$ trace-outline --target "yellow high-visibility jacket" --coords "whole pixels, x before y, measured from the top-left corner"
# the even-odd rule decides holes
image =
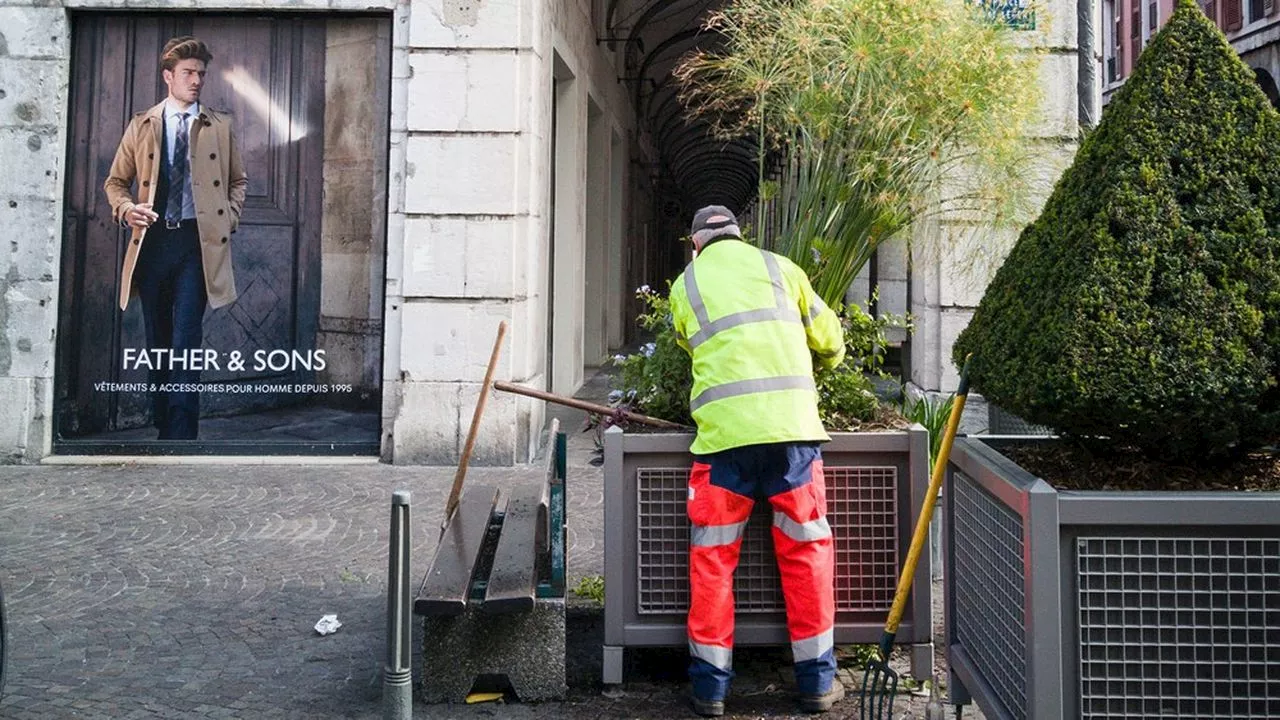
[[[844,338],[838,317],[815,293],[805,272],[787,258],[727,237],[707,244],[672,285],[669,302],[680,345],[692,356],[691,412],[699,431],[689,451],[700,456],[746,445],[779,442],[829,440],[819,418],[810,349],[825,367],[836,367],[844,357]]]

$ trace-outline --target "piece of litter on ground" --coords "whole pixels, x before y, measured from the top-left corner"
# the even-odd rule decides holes
[[[618,700],[627,696],[627,692],[619,688],[612,688],[602,691],[601,695],[612,700]]]
[[[315,629],[321,636],[333,633],[342,625],[337,619],[336,613],[323,616],[315,625]]]
[[[477,692],[467,695],[465,702],[468,704],[472,704],[486,702],[490,702],[504,698],[504,693],[500,692]]]

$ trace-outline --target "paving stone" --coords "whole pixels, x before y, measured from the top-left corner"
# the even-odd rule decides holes
[[[381,667],[385,656],[387,539],[392,491],[412,491],[412,588],[415,592],[434,548],[454,469],[380,465],[289,465],[169,466],[119,464],[98,466],[0,466],[0,585],[4,587],[9,631],[7,682],[0,703],[0,718],[178,719],[197,718],[381,719]],[[599,605],[568,594],[571,688],[565,702],[441,706],[415,699],[414,718],[571,718],[687,716],[681,653],[661,655],[663,667],[632,672],[617,699],[601,694],[599,667],[602,626]],[[568,523],[569,588],[581,578],[603,574],[602,471],[590,462],[594,444],[579,415],[562,424],[569,438]],[[731,699],[728,717],[788,717],[793,708],[784,687],[791,674],[785,659],[766,655],[743,666],[741,686],[759,694]],[[539,476],[540,468],[470,467],[466,483],[508,486]],[[313,624],[327,613],[336,613],[343,626],[333,635],[318,636]],[[414,683],[422,677],[423,628],[414,622]],[[596,377],[585,390],[595,394],[608,385]],[[848,702],[834,717],[857,713]],[[982,717],[968,708],[965,718]]]

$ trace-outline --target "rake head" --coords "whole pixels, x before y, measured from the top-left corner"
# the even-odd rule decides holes
[[[860,693],[861,708],[860,713],[860,720],[892,720],[892,709],[897,690],[899,675],[888,664],[888,653],[882,652],[877,659],[868,662]]]

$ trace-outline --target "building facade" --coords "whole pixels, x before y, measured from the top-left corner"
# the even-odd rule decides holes
[[[1209,0],[1199,5],[1224,33],[1231,44],[1254,71],[1258,83],[1274,106],[1280,108],[1280,92],[1277,88],[1277,80],[1280,76],[1280,20],[1274,0]],[[1141,51],[1172,14],[1175,6],[1174,0],[1102,0],[1101,26],[1102,30],[1100,74],[1104,104],[1132,72],[1137,58]]]
[[[507,323],[495,377],[565,395],[577,391],[589,371],[633,339],[637,286],[665,287],[687,260],[682,238],[693,210],[712,201],[744,208],[756,189],[752,155],[714,140],[682,114],[670,70],[685,52],[715,41],[700,29],[715,0],[153,0],[0,0],[0,217],[10,230],[9,259],[0,286],[0,453],[10,462],[37,462],[50,456],[276,454],[370,455],[404,464],[455,464],[461,452],[501,322]],[[231,119],[250,180],[238,229],[229,238],[239,296],[232,305],[206,310],[201,354],[163,355],[148,347],[137,303],[116,304],[127,235],[114,221],[101,189],[126,123],[165,96],[158,55],[166,38],[189,33],[207,40],[213,53],[201,106]],[[914,314],[916,331],[902,339],[913,382],[926,391],[954,388],[949,346],[971,315],[1000,256],[961,272],[953,257],[964,227],[936,223],[915,228],[912,247],[885,248],[852,295],[880,286],[880,309]],[[1043,50],[1044,115],[1035,132],[1044,195],[1073,155],[1079,120],[1077,23],[1075,6],[1055,0],[1026,32],[1026,46]],[[528,460],[543,424],[545,406],[524,396],[495,392],[488,396],[472,464],[511,464]],[[201,393],[201,440],[177,445],[156,440],[150,420],[157,390]],[[154,381],[177,363],[202,370],[198,390]]]

